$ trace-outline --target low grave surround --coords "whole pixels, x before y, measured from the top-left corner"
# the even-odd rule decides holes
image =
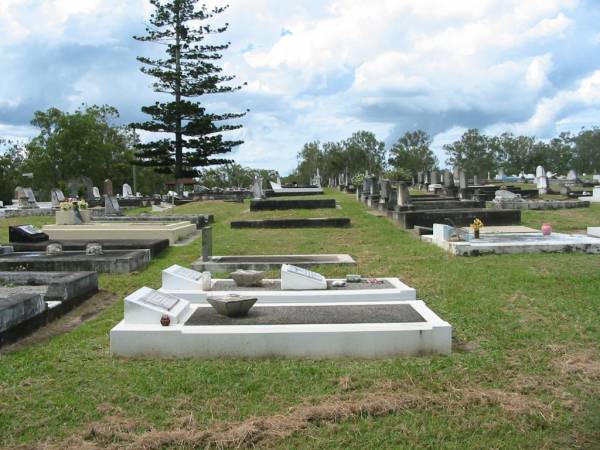
[[[290,284],[290,279],[282,284],[282,280],[267,279],[262,281],[262,285],[258,287],[240,287],[231,279],[211,279],[210,290],[203,289],[202,273],[175,265],[162,271],[162,286],[159,290],[163,293],[187,300],[195,304],[206,304],[208,296],[226,296],[232,294],[243,296],[253,296],[258,298],[258,303],[290,303],[297,302],[306,303],[358,301],[407,301],[416,300],[416,290],[402,283],[398,278],[387,278],[365,279],[357,283],[347,283],[342,287],[335,287],[334,282],[344,281],[340,279],[325,279],[318,273],[295,268],[294,276],[303,281],[295,284],[292,280],[292,287],[309,286],[319,284],[317,289],[307,287],[300,289],[285,290]],[[324,279],[327,288],[322,288]],[[290,274],[284,273],[282,278]]]
[[[10,343],[44,325],[68,311],[95,293],[98,288],[98,280],[96,272],[0,272],[0,345]]]
[[[197,357],[207,358],[240,357],[336,358],[341,357],[372,358],[451,352],[451,326],[442,320],[422,302],[414,299],[414,290],[398,288],[393,279],[387,279],[390,285],[382,289],[330,289],[327,281],[319,274],[295,267],[283,267],[278,289],[273,291],[266,287],[250,290],[247,294],[258,299],[257,305],[241,318],[233,318],[220,315],[206,302],[207,296],[214,293],[220,298],[228,292],[217,288],[223,280],[212,280],[210,291],[202,291],[203,274],[178,266],[173,266],[163,271],[163,287],[158,291],[144,287],[125,298],[124,319],[110,331],[111,352],[123,356]],[[194,299],[181,298],[184,292],[195,293]],[[233,292],[244,298],[247,292],[237,290]],[[292,291],[281,290],[281,286],[292,288]],[[313,290],[301,290],[304,285]],[[387,296],[376,296],[384,291]],[[411,299],[403,300],[408,293]]]
[[[279,210],[302,209],[336,208],[336,203],[335,199],[292,199],[270,200],[251,200],[250,205],[250,211],[262,211]]]
[[[119,356],[142,356],[220,358],[226,357],[245,358],[376,358],[435,353],[450,354],[452,327],[436,315],[421,301],[401,302],[340,303],[302,304],[270,304],[256,307],[243,319],[232,319],[220,316],[208,305],[191,305],[184,300],[157,299],[165,306],[147,300],[152,294],[145,290],[143,299],[137,292],[125,299],[125,318],[110,331],[110,345],[112,353]],[[159,322],[169,316],[170,326],[164,326]]]
[[[501,227],[497,227],[496,232],[492,233],[483,233],[479,239],[460,240],[456,241],[450,240],[452,233],[451,228],[442,224],[443,229],[434,227],[434,234],[421,236],[422,240],[436,245],[457,256],[478,256],[492,254],[530,253],[581,253],[600,254],[600,238],[576,234],[572,235],[553,232],[549,235],[544,235],[540,232],[502,232]]]
[[[43,227],[42,231],[48,235],[51,240],[123,240],[146,239],[168,239],[171,245],[184,238],[196,232],[196,226],[188,221],[175,222],[158,223],[150,222],[126,222],[122,223],[118,222],[114,223],[110,222],[94,222],[89,224],[75,225],[47,225]]]
[[[290,264],[305,268],[324,265],[322,266],[336,265],[355,266],[356,262],[349,254],[310,254],[308,255],[240,255],[218,256],[210,256],[207,260],[200,258],[192,263],[192,268],[199,271],[222,272],[232,272],[238,269],[251,270],[268,270],[279,269],[282,264]]]
[[[65,251],[57,255],[48,255],[44,252],[16,252],[11,254],[0,256],[0,270],[7,271],[60,271],[64,272],[87,271],[106,273],[127,273],[141,270],[149,264],[151,258],[149,249],[140,249],[138,250],[106,250],[100,255],[87,255],[85,251]]]
[[[231,229],[256,228],[327,228],[331,227],[336,228],[347,228],[351,226],[351,218],[339,217],[333,218],[300,218],[278,219],[253,220],[239,221],[231,221]]]

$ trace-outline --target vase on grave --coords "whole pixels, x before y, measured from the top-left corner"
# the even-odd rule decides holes
[[[550,236],[552,232],[552,228],[550,224],[546,223],[544,223],[541,229],[543,236]]]

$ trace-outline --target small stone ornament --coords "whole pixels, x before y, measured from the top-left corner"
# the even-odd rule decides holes
[[[98,256],[103,254],[103,250],[101,245],[97,243],[90,243],[86,245],[86,255],[89,256]]]
[[[362,277],[358,274],[347,274],[346,277],[346,281],[350,283],[357,283],[361,282]]]
[[[215,309],[217,313],[229,317],[242,317],[247,315],[249,311],[257,301],[256,297],[241,296],[236,294],[230,294],[223,297],[208,297],[207,300],[210,305]]]
[[[240,269],[230,273],[237,286],[243,287],[262,286],[262,281],[265,275],[265,271],[248,270],[244,270]]]
[[[337,280],[332,282],[332,287],[345,287],[346,285],[346,281],[342,280]]]
[[[58,243],[51,243],[53,244],[49,244],[46,248],[46,255],[49,256],[57,256],[62,255],[63,251],[62,245]]]

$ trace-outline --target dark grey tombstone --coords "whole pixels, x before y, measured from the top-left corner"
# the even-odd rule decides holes
[[[430,183],[433,184],[439,184],[440,178],[439,180],[439,175],[438,171],[435,170],[431,172],[430,179]]]
[[[212,227],[204,227],[202,230],[202,260],[206,262],[210,261],[212,257]]]
[[[403,207],[409,206],[412,204],[408,186],[406,182],[401,181],[398,185],[397,196],[397,205]]]
[[[479,177],[478,175],[474,175],[473,178],[473,185],[479,185],[480,182]]]
[[[116,198],[106,195],[105,196],[105,214],[108,215],[120,215],[120,206],[118,201]]]
[[[465,172],[463,169],[459,169],[459,187],[462,191],[462,189],[466,189],[468,186],[467,177]]]
[[[451,171],[447,170],[445,171],[444,172],[444,186],[447,187],[454,187],[454,179],[453,174]]]

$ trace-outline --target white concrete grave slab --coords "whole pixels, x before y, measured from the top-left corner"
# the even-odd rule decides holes
[[[594,186],[592,193],[592,196],[586,196],[578,197],[579,200],[588,201],[592,203],[600,203],[600,186]]]
[[[161,318],[166,315],[170,318],[172,324],[178,324],[183,323],[189,314],[189,302],[155,290],[144,286],[125,298],[124,315],[124,322],[128,324],[162,325],[160,323]]]
[[[432,239],[432,235],[420,237],[422,240],[437,245],[452,254],[458,256],[479,256],[493,254],[538,253],[577,253],[600,254],[600,238],[576,234],[572,235],[552,232],[549,236],[544,236],[541,232],[507,233],[496,232],[481,235],[480,239],[473,239],[466,241],[451,242]]]
[[[600,227],[588,227],[587,229],[587,233],[589,236],[596,237],[600,238]]]
[[[405,303],[391,302],[309,304],[302,303],[261,305],[258,312],[241,319],[233,319],[220,317],[207,305],[191,305],[192,311],[185,323],[179,323],[165,327],[158,323],[146,324],[122,321],[110,331],[111,353],[120,356],[190,357],[209,358],[270,358],[274,357],[319,359],[324,358],[379,358],[436,353],[451,354],[452,327],[433,312],[420,300]],[[334,323],[322,323],[324,318],[332,317]],[[279,322],[277,316],[284,316]],[[286,320],[293,322],[287,325]]]
[[[225,296],[233,294],[258,297],[257,303],[292,303],[296,302],[307,303],[339,302],[404,301],[416,300],[416,290],[401,282],[398,278],[379,278],[359,283],[347,283],[345,287],[313,290],[281,290],[281,280],[267,279],[263,280],[263,287],[238,287],[233,279],[212,279],[210,291],[203,289],[201,279],[202,273],[188,269],[184,271],[179,270],[180,266],[175,265],[164,270],[162,275],[163,285],[158,291],[172,296],[184,299],[194,304],[207,304],[208,296]],[[343,281],[339,279],[325,279],[326,283],[329,287],[336,281]]]
[[[281,290],[312,290],[327,289],[327,281],[321,274],[299,267],[287,264],[283,264],[281,268]]]

